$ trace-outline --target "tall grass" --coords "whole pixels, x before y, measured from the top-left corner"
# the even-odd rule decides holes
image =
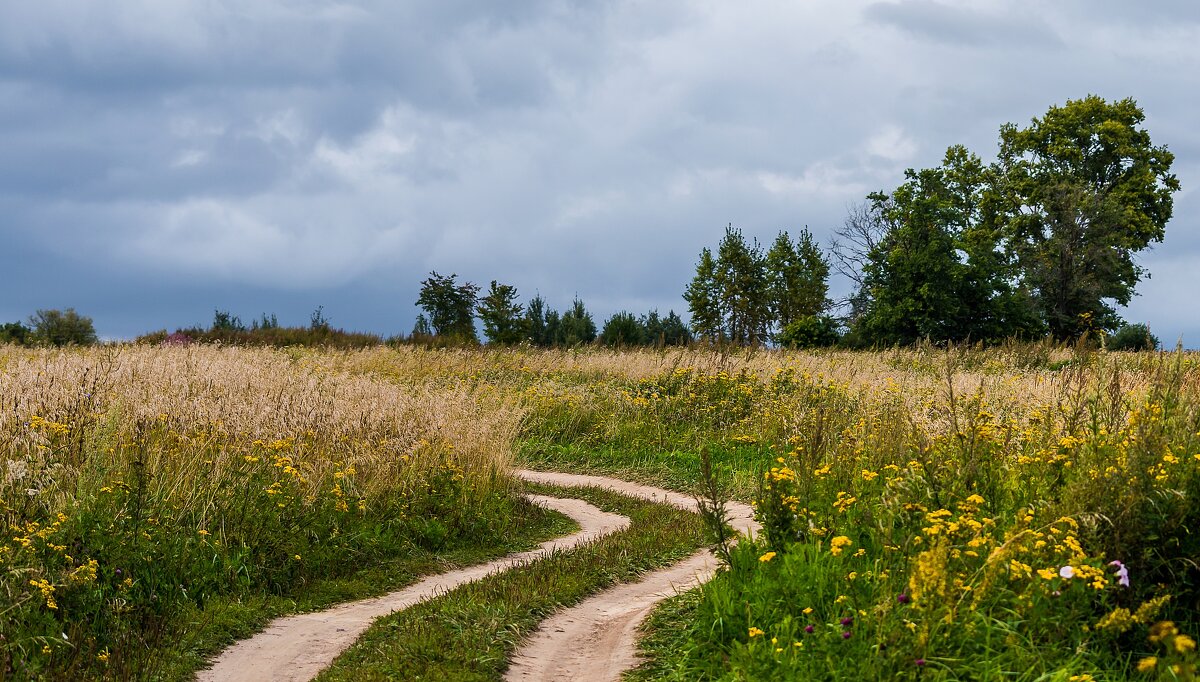
[[[0,646],[0,677],[145,675],[156,647],[170,644],[171,614],[186,604],[200,606],[213,595],[283,593],[306,581],[345,573],[365,562],[394,555],[410,544],[436,548],[503,537],[515,514],[505,475],[523,410],[469,386],[405,382],[331,369],[319,353],[191,346],[162,348],[110,347],[59,351],[0,348],[0,520],[8,535],[0,545],[0,608],[5,624]]]
[[[1014,346],[986,350],[931,347],[873,353],[638,354],[581,356],[527,388],[533,417],[527,422],[525,456],[544,466],[607,468],[614,460],[680,487],[695,486],[704,447],[757,504],[764,534],[734,551],[729,571],[708,585],[690,616],[696,623],[672,650],[686,659],[665,667],[687,671],[682,678],[782,679],[931,677],[1122,678],[1141,666],[1157,676],[1191,678],[1200,603],[1200,363],[1194,354],[1126,354],[1047,346]]]

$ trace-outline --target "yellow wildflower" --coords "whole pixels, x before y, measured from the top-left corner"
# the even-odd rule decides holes
[[[1196,643],[1194,639],[1187,635],[1183,634],[1179,634],[1174,638],[1173,642],[1175,650],[1181,654],[1186,654],[1196,650]]]

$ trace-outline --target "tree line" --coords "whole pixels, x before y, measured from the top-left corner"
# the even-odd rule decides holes
[[[481,287],[471,282],[458,282],[457,274],[443,275],[434,271],[422,282],[417,302],[422,311],[418,316],[409,340],[417,342],[437,340],[444,343],[479,344],[475,318],[481,322],[489,345],[527,344],[540,347],[569,347],[596,342],[611,346],[653,346],[686,344],[692,340],[686,323],[672,310],[663,318],[656,309],[639,316],[626,311],[615,313],[598,329],[593,317],[579,297],[575,297],[570,307],[561,313],[551,307],[539,293],[525,305],[518,302],[518,291],[514,286],[493,281],[481,297]]]
[[[729,226],[716,255],[704,248],[684,297],[692,314],[692,330],[702,339],[752,345],[773,341],[788,345],[825,345],[837,341],[850,346],[907,345],[918,341],[953,342],[1052,337],[1058,341],[1108,333],[1116,343],[1156,344],[1145,325],[1124,325],[1114,306],[1128,304],[1145,272],[1135,255],[1163,238],[1179,182],[1170,171],[1174,156],[1163,146],[1154,146],[1141,124],[1145,115],[1132,99],[1110,102],[1091,96],[1055,107],[1023,129],[1008,123],[1000,129],[998,158],[989,164],[959,144],[948,149],[939,167],[906,171],[904,182],[891,192],[874,192],[851,210],[825,258],[806,231],[795,244],[782,232],[767,253]],[[825,292],[830,263],[854,284],[854,293],[839,306],[843,314],[834,320]]]
[[[79,314],[72,308],[64,310],[54,309],[38,310],[29,319],[27,324],[21,321],[4,323],[0,323],[0,344],[10,344],[32,346],[47,346],[88,345],[97,343],[98,339],[92,319]]]

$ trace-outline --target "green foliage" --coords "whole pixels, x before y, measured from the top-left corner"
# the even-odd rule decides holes
[[[639,317],[625,311],[617,312],[604,323],[599,339],[605,345],[611,347],[651,346],[658,347],[685,345],[691,341],[691,334],[682,320],[674,311],[670,311],[666,318],[661,318],[657,310],[653,310]]]
[[[30,341],[32,334],[32,329],[19,322],[0,323],[0,344],[6,344],[25,345]]]
[[[721,296],[716,280],[717,265],[710,249],[706,247],[701,252],[694,278],[689,284],[683,296],[688,302],[691,315],[691,328],[697,338],[710,343],[719,343],[725,339],[724,311],[721,306]]]
[[[232,314],[226,310],[215,309],[213,321],[209,329],[211,332],[236,332],[245,331],[246,327],[238,316]]]
[[[522,306],[516,302],[517,294],[515,287],[508,285],[499,285],[496,280],[492,280],[487,296],[481,299],[478,308],[478,313],[483,323],[486,336],[491,344],[500,345],[515,345],[526,339],[526,332]]]
[[[1105,346],[1108,350],[1117,351],[1150,351],[1157,350],[1159,346],[1159,339],[1151,333],[1149,326],[1145,324],[1125,324],[1114,333],[1106,338]]]
[[[1165,147],[1152,145],[1148,131],[1140,127],[1146,117],[1133,99],[1109,102],[1095,95],[1050,108],[1044,116],[1023,129],[1009,123],[1001,128],[998,170],[1002,180],[995,187],[1003,217],[1002,231],[1008,247],[1017,255],[1026,281],[1035,293],[1037,310],[1055,337],[1068,340],[1095,329],[1114,329],[1119,321],[1108,299],[1125,306],[1145,271],[1134,262],[1136,253],[1161,240],[1173,209],[1173,193],[1181,188],[1170,170],[1174,157]]]
[[[778,341],[781,346],[787,348],[800,349],[830,347],[837,345],[841,337],[837,320],[827,315],[809,315],[795,320],[785,327],[779,335]]]
[[[456,273],[445,277],[433,271],[427,279],[423,280],[417,303],[425,312],[435,336],[446,337],[462,342],[471,344],[479,343],[474,324],[474,318],[479,289],[478,285],[468,282],[460,284],[456,282]]]
[[[552,345],[551,336],[548,329],[547,309],[545,300],[538,294],[531,299],[525,309],[524,325],[528,340],[533,346],[546,347]]]
[[[665,318],[660,318],[657,310],[653,310],[641,318],[641,324],[645,330],[645,344],[658,347],[669,346],[687,345],[692,339],[691,333],[687,326],[672,309]]]
[[[786,232],[781,231],[766,254],[756,239],[748,243],[741,232],[729,225],[714,257],[708,248],[702,249],[695,276],[684,294],[692,314],[691,327],[696,337],[710,343],[732,342],[739,345],[762,346],[777,332],[802,317],[819,315],[830,305],[827,297],[829,264],[806,229],[794,244]]]
[[[277,317],[274,313],[271,314],[263,313],[260,319],[251,321],[251,331],[257,330],[276,329],[280,327]]]
[[[311,326],[295,327],[278,326],[263,327],[252,323],[250,329],[205,329],[198,327],[176,329],[172,334],[163,329],[136,337],[135,343],[150,345],[186,345],[192,343],[217,343],[229,346],[283,347],[299,346],[350,349],[366,348],[383,345],[384,340],[378,335],[319,326],[315,329]]]
[[[786,231],[780,232],[767,254],[765,265],[768,275],[774,325],[781,331],[801,318],[818,316],[826,310],[829,303],[827,297],[830,266],[819,248],[813,241],[811,233],[805,228],[794,244]]]
[[[729,225],[719,246],[713,283],[718,294],[719,308],[725,312],[725,327],[728,340],[736,344],[755,346],[763,344],[767,340],[771,323],[771,305],[769,285],[765,259],[761,245],[755,240],[748,243],[740,231]]]
[[[52,346],[87,345],[97,343],[98,339],[91,318],[79,315],[72,307],[62,311],[56,309],[46,310],[38,310],[30,319],[32,334],[28,337],[35,344]]]
[[[414,340],[421,339],[427,339],[433,337],[433,332],[428,320],[423,313],[417,315],[411,335]]]
[[[623,347],[644,345],[646,341],[646,329],[638,318],[630,312],[621,311],[613,315],[604,323],[600,338],[603,344],[610,347]]]
[[[331,329],[331,323],[324,315],[324,311],[323,306],[318,306],[310,316],[310,322],[309,329],[316,333],[328,333]]]
[[[883,213],[890,228],[868,255],[863,278],[864,313],[855,321],[855,333],[866,345],[909,345],[925,338],[935,342],[990,341],[1027,334],[1036,328],[1025,293],[1011,285],[1012,267],[999,252],[994,230],[988,186],[991,178],[979,159],[961,147],[951,147],[941,167],[906,172],[907,182],[889,195],[871,194],[876,211]]]
[[[595,322],[582,301],[577,296],[573,302],[570,310],[563,314],[558,329],[556,344],[567,347],[573,347],[583,344],[590,344],[597,338],[597,331]]]
[[[1180,182],[1169,172],[1173,157],[1164,147],[1155,147],[1142,127],[1143,113],[1131,98],[1111,103],[1093,95],[1050,110],[1023,130],[1009,123],[1001,128],[999,160],[989,166],[960,146],[950,147],[941,167],[906,172],[907,182],[890,194],[872,194],[870,209],[856,209],[839,235],[847,238],[834,249],[842,273],[860,265],[862,275],[849,274],[860,286],[851,300],[852,338],[864,345],[909,344],[924,338],[937,342],[1039,336],[1047,331],[1058,340],[1072,340],[1089,333],[1115,329],[1119,322],[1111,303],[1126,305],[1144,272],[1133,257],[1162,238]]]

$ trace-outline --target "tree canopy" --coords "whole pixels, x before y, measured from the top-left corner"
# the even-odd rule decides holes
[[[924,337],[936,341],[985,340],[1049,333],[1059,339],[1072,339],[1090,331],[1115,329],[1121,323],[1112,304],[1127,304],[1144,272],[1136,263],[1135,254],[1162,238],[1179,182],[1169,171],[1173,157],[1165,148],[1152,146],[1148,133],[1139,127],[1144,115],[1131,99],[1110,103],[1094,95],[1052,109],[1025,129],[1009,124],[1001,127],[999,159],[988,165],[961,146],[951,146],[939,168],[906,171],[906,182],[890,193],[874,193],[844,229],[848,240],[834,245],[840,269],[861,263],[858,292],[852,298],[853,334],[863,342],[877,344],[909,343]]]

